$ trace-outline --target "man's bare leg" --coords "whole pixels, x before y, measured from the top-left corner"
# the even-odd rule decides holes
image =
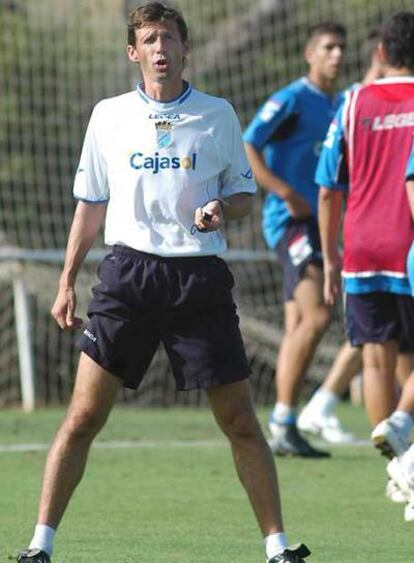
[[[296,288],[294,296],[294,302],[296,306],[296,312],[289,302],[285,308],[286,318],[286,332],[278,358],[276,379],[277,401],[296,408],[302,382],[308,367],[313,358],[318,343],[329,325],[330,319],[330,311],[324,303],[322,291],[323,283],[323,274],[321,269],[311,263],[307,268],[305,275]]]
[[[395,371],[397,352],[397,344],[394,340],[383,343],[372,343],[364,344],[363,349],[363,375],[364,397],[367,412],[370,423],[374,426],[391,415],[397,404],[397,391],[395,377]]]
[[[405,384],[410,377],[414,369],[414,353],[403,352],[405,353],[399,353],[397,357],[396,373],[396,377],[399,384],[402,390],[404,388]]]
[[[213,412],[218,424],[230,442],[237,472],[240,479],[247,492],[251,504],[262,532],[264,536],[283,531],[278,481],[274,461],[270,450],[264,437],[253,407],[249,383],[245,380],[236,383],[213,388],[206,391],[211,404]]]
[[[353,377],[362,370],[362,358],[361,349],[357,347],[353,347],[348,341],[342,345],[326,378],[322,385],[323,388],[332,393],[338,396],[342,395],[346,392]]]
[[[44,474],[38,516],[38,523],[47,525],[56,529],[62,517],[72,495],[83,474],[90,446],[93,439],[105,423],[114,403],[121,381],[103,369],[85,354],[81,352],[74,391],[67,415],[55,438],[48,454]]]

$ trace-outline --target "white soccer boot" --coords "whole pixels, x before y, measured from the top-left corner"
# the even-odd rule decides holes
[[[354,440],[353,434],[344,430],[338,418],[333,414],[326,416],[322,416],[316,413],[310,408],[305,407],[301,412],[298,418],[297,425],[300,430],[320,437],[329,443],[334,444],[349,443]]]
[[[390,500],[395,503],[399,503],[404,504],[408,502],[408,498],[407,494],[403,492],[395,482],[390,478],[387,482],[385,490],[385,496]]]
[[[376,448],[380,450],[382,454],[392,460],[395,457],[401,456],[409,447],[411,443],[408,437],[399,430],[389,419],[385,419],[375,427],[371,434],[371,438]]]
[[[407,452],[399,458],[395,457],[388,463],[387,468],[388,475],[397,485],[406,497],[407,501],[404,513],[404,517],[407,522],[411,522],[414,521],[414,474],[412,470],[410,471],[411,464],[408,463],[408,456],[413,452]]]

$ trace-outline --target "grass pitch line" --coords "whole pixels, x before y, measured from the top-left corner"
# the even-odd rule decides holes
[[[227,447],[227,442],[224,440],[179,440],[159,441],[153,440],[131,441],[112,441],[102,442],[98,441],[93,444],[91,448],[100,449],[160,449],[183,448],[206,448]],[[31,444],[0,444],[0,453],[15,453],[40,452],[48,450],[50,444],[42,443],[35,443]],[[332,445],[334,448],[361,447],[372,447],[372,442],[369,440],[356,440],[348,443]],[[317,441],[316,444],[321,447],[327,447],[326,442],[321,441]]]
[[[217,447],[227,447],[226,441],[224,440],[182,440],[160,441],[143,440],[141,441],[120,441],[96,442],[92,444],[92,448],[99,449],[162,449],[170,448]],[[0,444],[0,453],[38,452],[48,450],[51,444],[41,443],[34,443],[32,444]]]

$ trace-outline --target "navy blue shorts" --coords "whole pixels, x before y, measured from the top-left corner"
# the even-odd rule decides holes
[[[346,325],[348,337],[353,346],[360,346],[367,343],[382,343],[392,340],[398,341],[402,353],[414,353],[414,300],[411,296],[384,292],[373,292],[364,294],[346,294],[345,303]]]
[[[107,255],[98,268],[99,284],[92,289],[93,297],[88,310],[89,322],[79,341],[79,348],[106,370],[122,379],[125,387],[137,389],[159,345],[163,343],[171,363],[177,389],[182,390],[206,388],[231,383],[247,378],[250,373],[239,328],[239,322],[231,291],[234,284],[234,279],[226,263],[217,256],[176,258],[164,258],[136,251],[127,247],[115,246],[111,254]]]
[[[284,302],[293,300],[295,288],[303,277],[306,267],[309,263],[313,263],[322,268],[322,256],[318,225],[316,219],[312,217],[298,221],[293,220],[289,223],[286,231],[276,247],[277,254],[283,273],[283,292]]]

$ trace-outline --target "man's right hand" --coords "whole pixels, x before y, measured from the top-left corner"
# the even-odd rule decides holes
[[[298,220],[303,219],[311,215],[311,210],[308,204],[304,198],[291,189],[288,195],[285,200],[287,207],[291,214],[293,218]]]
[[[81,318],[75,317],[75,312],[77,300],[75,291],[73,287],[58,288],[59,290],[51,311],[51,314],[61,329],[68,331],[72,331],[78,329],[82,325],[83,321]]]
[[[339,256],[335,261],[332,262],[324,261],[324,300],[326,305],[330,306],[334,305],[338,296],[341,292],[342,285],[341,284],[341,270],[342,266],[341,261]]]

